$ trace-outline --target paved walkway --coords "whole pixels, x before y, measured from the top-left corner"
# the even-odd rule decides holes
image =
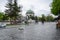
[[[60,40],[60,29],[56,29],[55,23],[51,22],[50,23],[40,24],[42,23],[35,24],[23,25],[20,26],[19,24],[16,28],[12,28],[0,29],[0,40]],[[19,29],[21,27],[25,30],[19,30]]]

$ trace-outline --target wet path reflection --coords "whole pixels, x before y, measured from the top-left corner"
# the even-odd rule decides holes
[[[54,24],[57,24],[53,22],[47,23],[47,22],[44,24],[39,23],[37,24],[32,24],[34,23],[27,25],[20,25],[19,28],[20,26],[25,30],[19,30],[18,27],[16,28],[4,29],[0,30],[0,39],[3,40],[60,40],[60,29],[56,29],[56,25]]]

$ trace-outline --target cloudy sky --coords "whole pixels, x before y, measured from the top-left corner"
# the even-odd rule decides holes
[[[52,0],[18,0],[18,4],[23,6],[22,9],[22,14],[25,15],[25,12],[30,9],[34,11],[35,13],[35,15],[40,16],[42,14],[46,14],[44,15],[49,14],[50,14],[50,7]],[[7,3],[7,0],[0,0],[0,11],[2,11],[3,12],[6,8],[5,7]]]

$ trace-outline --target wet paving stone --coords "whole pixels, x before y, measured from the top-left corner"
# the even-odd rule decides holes
[[[44,24],[40,23],[36,24],[34,23],[27,25],[19,25],[18,27],[14,28],[9,28],[1,29],[0,32],[0,40],[60,40],[60,29],[56,29],[56,23],[54,22],[49,22],[51,23],[47,22]],[[20,26],[25,30],[19,30]]]

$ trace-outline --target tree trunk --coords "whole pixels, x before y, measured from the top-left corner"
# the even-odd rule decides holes
[[[10,24],[13,24],[13,22],[11,18],[10,19]]]
[[[16,17],[15,18],[14,16],[13,21],[14,19],[13,24],[17,24]]]

